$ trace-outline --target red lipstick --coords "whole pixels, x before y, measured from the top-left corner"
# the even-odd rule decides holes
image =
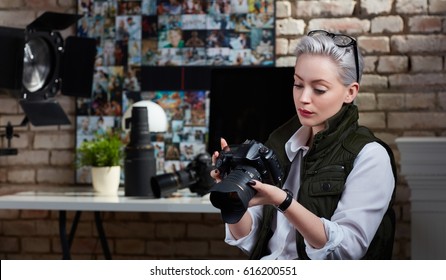
[[[305,118],[311,117],[314,113],[310,111],[303,109],[299,108],[298,110],[299,114],[303,117],[307,117]]]

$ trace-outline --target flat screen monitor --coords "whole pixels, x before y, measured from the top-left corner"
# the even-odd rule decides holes
[[[217,150],[221,150],[219,138],[224,137],[230,145],[243,143],[247,139],[265,142],[272,131],[296,114],[293,98],[294,67],[243,67],[241,68],[214,68],[211,72],[209,124],[208,153],[212,153]]]

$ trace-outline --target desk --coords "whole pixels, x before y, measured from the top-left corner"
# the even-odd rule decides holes
[[[60,187],[53,190],[35,191],[27,191],[4,195],[0,196],[0,209],[37,210],[55,210],[59,211],[59,230],[63,254],[63,259],[71,259],[70,248],[76,231],[76,227],[82,211],[92,211],[95,215],[95,222],[101,242],[102,248],[106,259],[111,259],[111,256],[102,223],[100,212],[106,211],[129,212],[159,212],[182,213],[220,213],[220,210],[214,207],[210,202],[208,196],[200,197],[184,196],[180,197],[156,199],[136,197],[125,197],[123,190],[120,189],[117,196],[101,196],[94,193],[91,188],[77,187],[70,188],[64,187]],[[69,237],[67,236],[66,225],[66,211],[76,211],[70,231]]]

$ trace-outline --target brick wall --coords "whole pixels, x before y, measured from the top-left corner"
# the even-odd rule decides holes
[[[325,29],[348,33],[357,37],[366,61],[366,65],[358,101],[361,123],[370,127],[380,137],[392,146],[399,162],[399,154],[395,144],[395,138],[403,136],[446,136],[446,0],[392,0],[286,1],[277,1],[276,48],[278,66],[293,66],[295,61],[292,53],[299,37],[312,29]],[[217,214],[104,213],[104,223],[114,258],[123,259],[143,258],[148,259],[164,258],[197,259],[241,259],[246,257],[237,250],[223,243],[223,227]],[[35,127],[29,126],[17,129],[20,137],[13,140],[14,147],[19,148],[19,155],[11,157],[0,157],[0,192],[10,191],[9,184],[20,185],[35,184],[39,186],[70,184],[74,182],[74,172],[71,164],[74,156],[74,126]],[[57,212],[2,210],[0,214],[0,259],[59,259],[61,251],[58,236]],[[0,25],[22,28],[44,11],[76,12],[76,0],[0,0]],[[394,254],[394,259],[410,259],[410,191],[404,178],[400,175],[395,208],[398,220]],[[82,259],[102,258],[101,250],[91,213],[83,213],[73,247],[73,258]],[[9,121],[17,125],[24,117],[16,101],[5,94],[0,94],[0,124],[4,125]],[[59,96],[58,100],[73,121],[75,104],[72,98]]]

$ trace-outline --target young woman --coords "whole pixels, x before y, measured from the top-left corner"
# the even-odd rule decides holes
[[[281,188],[252,179],[248,184],[258,192],[249,202],[249,207],[237,223],[226,224],[226,243],[238,247],[255,259],[390,259],[392,255],[395,222],[392,206],[395,189],[395,164],[390,148],[365,127],[358,125],[358,109],[353,103],[358,93],[363,66],[363,60],[352,37],[341,34],[335,34],[322,30],[314,30],[302,38],[296,49],[296,58],[293,94],[297,115],[272,133],[265,145],[274,150],[285,172],[285,181]],[[211,172],[211,176],[218,181],[222,180],[217,169]],[[221,142],[222,149],[228,145],[223,138]],[[214,152],[213,157],[214,163],[219,153]]]

